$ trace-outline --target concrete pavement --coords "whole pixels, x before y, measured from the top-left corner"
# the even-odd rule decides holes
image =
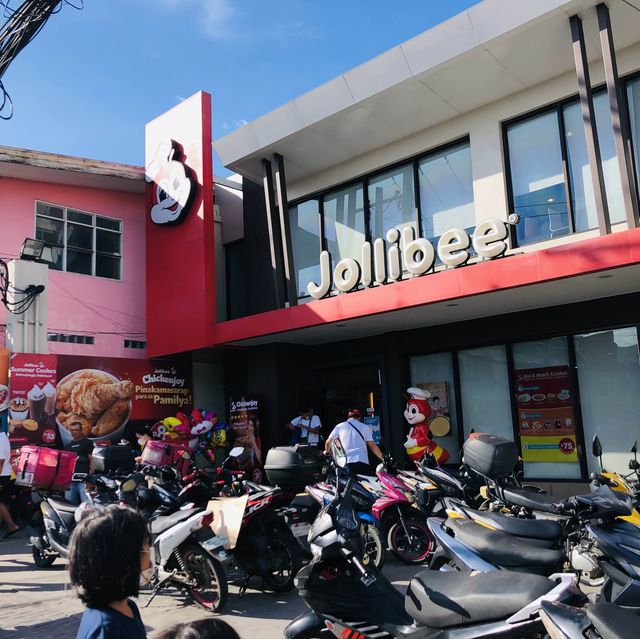
[[[33,564],[30,547],[25,534],[21,532],[9,539],[0,542],[0,639],[65,639],[75,637],[83,607],[70,586],[65,561],[57,560],[49,569],[39,569]],[[233,625],[243,639],[248,639],[258,633],[261,639],[280,639],[286,624],[306,608],[295,591],[283,595],[249,588],[244,597],[238,596],[239,575],[231,575],[230,595],[221,617]],[[145,609],[149,596],[143,592],[138,600],[143,620],[149,634],[175,623],[199,619],[209,615],[176,590],[169,590],[157,596]],[[384,573],[400,588],[405,588],[411,576],[421,568],[396,564],[389,555]],[[260,585],[256,578],[255,585]]]

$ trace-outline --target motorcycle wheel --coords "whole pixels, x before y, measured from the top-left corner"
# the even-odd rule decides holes
[[[401,521],[396,521],[389,530],[389,542],[391,551],[397,559],[407,564],[421,564],[430,558],[435,549],[435,541],[427,525],[421,522],[409,519],[405,519],[405,525],[410,537],[408,538]]]
[[[186,586],[187,592],[197,605],[210,612],[219,612],[225,604],[228,596],[228,586],[226,576],[223,568],[219,561],[209,556],[203,549],[198,546],[189,544],[181,549],[185,568],[189,576],[197,580],[198,586]]]
[[[360,528],[360,534],[362,539],[363,553],[363,563],[365,566],[371,563],[378,569],[382,568],[385,558],[385,546],[380,532],[378,528],[372,525],[362,524]]]
[[[56,555],[53,555],[45,553],[34,546],[32,546],[32,555],[34,562],[38,567],[42,568],[46,568],[52,565],[56,559]]]
[[[272,548],[287,555],[287,567],[278,571],[274,571],[264,576],[265,583],[269,589],[275,592],[287,592],[293,590],[295,577],[302,566],[302,562],[300,548],[298,543],[291,533],[288,534],[283,531],[276,531],[270,540]]]

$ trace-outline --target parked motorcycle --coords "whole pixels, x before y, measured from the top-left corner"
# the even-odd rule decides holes
[[[58,557],[66,558],[68,554],[68,546],[71,534],[76,524],[78,511],[80,507],[64,500],[53,497],[46,491],[38,490],[39,507],[27,529],[32,547],[32,556],[35,564],[39,567],[43,568],[51,566]],[[117,486],[115,480],[102,476],[87,476],[83,475],[82,478],[91,482],[93,487],[89,497],[91,505],[97,507],[117,501]]]
[[[413,578],[404,597],[373,565],[365,566],[360,560],[360,538],[352,495],[353,480],[349,479],[334,500],[322,509],[309,534],[313,561],[301,570],[296,579],[297,589],[309,609],[290,623],[284,631],[286,639],[307,639],[320,636],[327,629],[337,638],[385,637],[435,639],[502,637],[535,637],[544,629],[538,613],[542,601],[558,601],[568,603],[582,603],[586,600],[576,589],[571,575],[554,575],[550,578],[540,576],[495,571],[471,576],[467,573],[421,571]],[[346,464],[346,458],[335,451],[337,463],[343,468]]]
[[[543,602],[540,615],[546,630],[553,639],[583,639],[587,637],[591,639],[634,639],[638,635],[637,628],[640,617],[633,612],[619,606],[607,603],[599,604],[582,609],[569,606],[555,602]]]

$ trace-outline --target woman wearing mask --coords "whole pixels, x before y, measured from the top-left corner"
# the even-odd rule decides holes
[[[137,443],[140,447],[141,452],[143,451],[147,443],[152,439],[152,435],[151,428],[147,425],[143,425],[136,428],[135,435]],[[135,460],[137,462],[141,462],[143,457],[138,456]]]
[[[146,639],[146,632],[137,606],[130,598],[138,595],[140,585],[148,582],[153,572],[150,554],[148,533],[145,520],[138,512],[130,508],[117,505],[110,505],[104,508],[89,511],[77,525],[70,540],[69,557],[69,569],[71,581],[76,588],[79,597],[86,606],[76,638],[83,639]]]

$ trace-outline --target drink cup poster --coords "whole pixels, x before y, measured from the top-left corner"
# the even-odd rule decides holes
[[[575,422],[573,406],[573,391],[568,366],[556,366],[552,367],[519,370],[514,372],[518,421],[523,461],[528,462],[578,462],[577,454]]]
[[[230,399],[230,428],[235,438],[233,446],[245,448],[244,453],[234,460],[236,468],[244,470],[257,482],[262,481],[262,465],[259,410],[259,399],[255,396],[243,396]]]
[[[51,445],[56,445],[55,405],[57,372],[57,356],[53,355],[13,353],[10,359],[9,409],[9,435],[12,447],[19,447],[24,444]]]

